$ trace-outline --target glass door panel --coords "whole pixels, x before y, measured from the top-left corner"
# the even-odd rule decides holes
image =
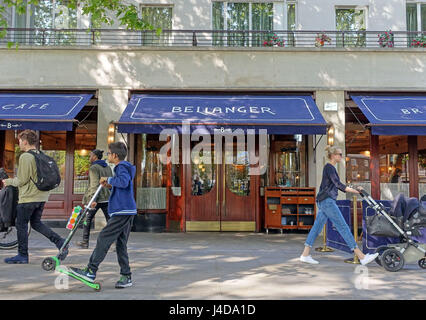
[[[240,196],[248,196],[250,193],[250,185],[249,166],[248,151],[236,151],[236,149],[233,153],[229,152],[225,153],[226,160],[225,164],[225,178],[227,189],[233,193]]]
[[[214,188],[216,181],[216,170],[215,151],[203,151],[198,154],[200,155],[195,156],[192,162],[191,169],[192,184],[191,185],[191,194],[196,196],[200,196],[208,193]]]
[[[397,194],[402,193],[409,198],[409,181],[410,181],[408,165],[408,143],[407,136],[379,136],[380,160],[379,159],[380,166],[380,180],[381,200],[393,200]]]
[[[96,122],[92,123],[87,123],[87,121],[83,127],[78,127],[76,130],[75,142],[74,161],[74,177],[73,194],[84,194],[89,186],[88,183],[90,163],[90,152],[96,148],[96,134],[97,130],[96,126]],[[106,151],[103,155],[106,156]]]
[[[158,135],[151,135],[143,134],[137,136],[137,157],[136,162],[137,166],[136,181],[137,192],[136,195],[137,208],[141,210],[163,210],[167,208],[166,200],[166,172],[167,168],[160,160],[160,152],[161,146],[165,143],[159,141]]]
[[[418,168],[419,190],[419,199],[425,199],[422,201],[426,201],[426,136],[418,136],[417,147],[418,145]]]

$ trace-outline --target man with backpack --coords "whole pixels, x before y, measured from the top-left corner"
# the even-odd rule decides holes
[[[28,251],[28,223],[30,222],[32,228],[45,236],[60,249],[65,240],[41,222],[41,218],[45,203],[48,199],[49,195],[49,190],[53,189],[58,183],[58,176],[59,172],[56,165],[53,160],[36,149],[38,137],[35,131],[29,130],[25,130],[18,135],[20,149],[24,152],[20,155],[17,175],[15,178],[2,180],[4,186],[14,186],[19,188],[19,199],[17,207],[17,213],[16,224],[18,243],[18,255],[4,260],[8,264],[28,264],[29,260]],[[44,159],[48,159],[48,161],[42,164],[44,170],[49,170],[50,166],[55,170],[47,177],[39,177],[38,173],[42,174],[40,163]],[[68,253],[68,248],[64,248],[63,253],[60,259],[63,260]],[[36,161],[39,162],[39,166],[36,165]],[[54,178],[54,184],[50,181]]]

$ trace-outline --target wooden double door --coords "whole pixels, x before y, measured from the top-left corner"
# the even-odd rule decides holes
[[[186,183],[186,231],[256,231],[258,219],[259,183],[259,176],[250,174],[249,170],[250,166],[246,148],[237,148],[236,143],[228,148],[224,147],[220,150],[214,150],[213,144],[210,151],[200,151],[200,157],[194,156],[190,165],[186,165],[185,175]]]

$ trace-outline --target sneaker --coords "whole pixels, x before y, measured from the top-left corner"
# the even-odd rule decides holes
[[[84,241],[85,240],[75,243],[78,244],[76,245],[83,249],[88,249],[89,245],[89,242],[88,241]]]
[[[120,278],[120,280],[116,282],[115,287],[116,288],[124,288],[132,286],[133,284],[130,276],[126,276],[122,275]]]
[[[7,258],[3,261],[8,264],[28,264],[29,262],[29,261],[28,257],[18,254],[18,255],[14,257],[8,258]]]
[[[87,267],[83,269],[76,268],[72,267],[70,267],[70,272],[79,277],[90,282],[94,282],[94,281],[96,277],[96,273],[93,272]]]
[[[300,257],[300,261],[305,263],[314,264],[319,264],[319,262],[313,259],[310,255],[305,257],[306,256],[301,255]]]
[[[379,254],[380,253],[376,253],[374,254],[366,254],[364,258],[365,259],[360,259],[360,263],[363,265],[366,265],[377,258]]]

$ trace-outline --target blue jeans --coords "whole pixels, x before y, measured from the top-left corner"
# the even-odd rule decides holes
[[[312,247],[316,239],[323,228],[328,219],[330,219],[334,226],[345,241],[348,246],[352,251],[358,247],[351,232],[349,227],[343,217],[336,203],[336,201],[331,198],[327,198],[317,204],[319,209],[313,226],[309,233],[304,246]]]

